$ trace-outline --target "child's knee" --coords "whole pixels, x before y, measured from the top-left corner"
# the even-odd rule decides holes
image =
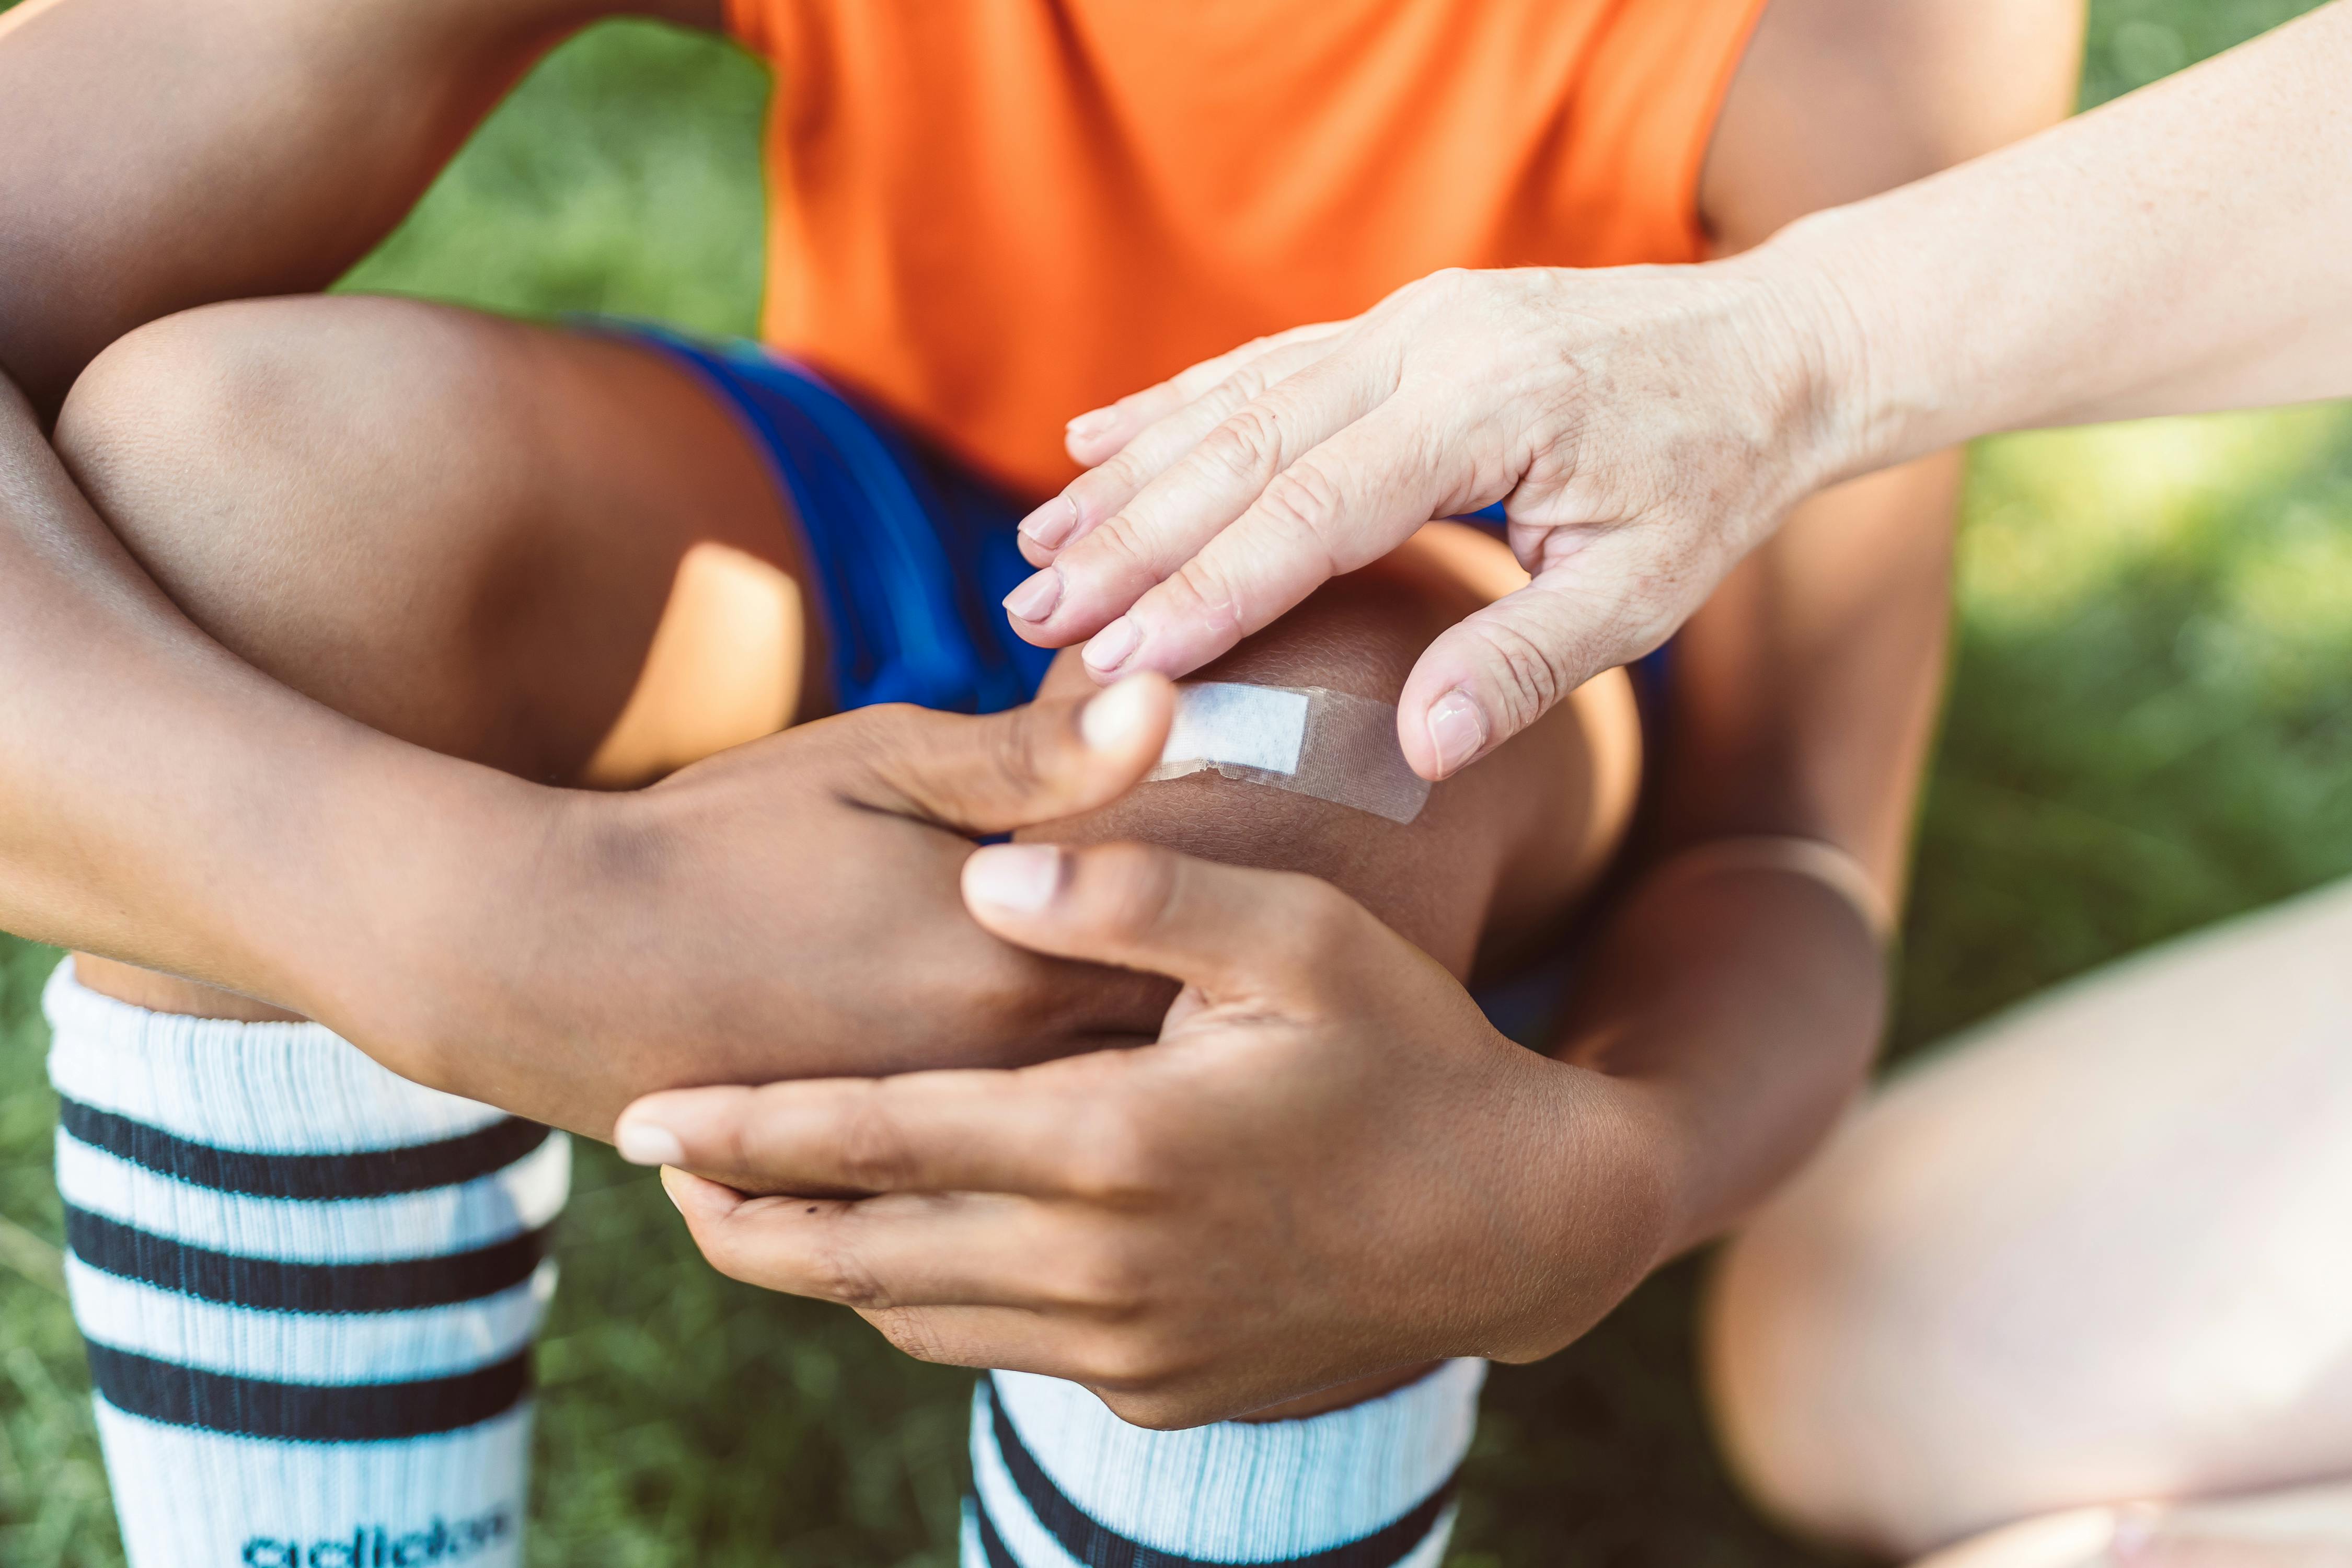
[[[1079,841],[1131,838],[1160,843],[1211,859],[1311,873],[1338,886],[1461,975],[1469,973],[1491,912],[1522,884],[1569,895],[1584,834],[1573,823],[1591,816],[1576,805],[1596,787],[1590,722],[1564,704],[1556,721],[1540,724],[1463,775],[1433,786],[1420,816],[1407,826],[1339,804],[1203,772],[1144,785],[1105,810],[1042,829],[1036,837]],[[1323,687],[1392,705],[1421,652],[1436,636],[1510,586],[1496,577],[1496,555],[1507,574],[1508,555],[1440,536],[1366,571],[1333,581],[1286,616],[1197,673],[1195,679],[1270,686]],[[1065,654],[1045,683],[1049,695],[1084,690],[1090,682],[1074,655]]]

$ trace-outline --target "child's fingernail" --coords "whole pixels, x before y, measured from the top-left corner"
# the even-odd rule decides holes
[[[967,900],[1020,913],[1035,913],[1052,903],[1063,879],[1064,855],[1058,846],[1020,844],[982,847],[967,859],[961,881]]]
[[[1485,745],[1488,731],[1483,712],[1466,691],[1456,688],[1439,699],[1429,710],[1425,725],[1442,773],[1448,775],[1467,763]]]
[[[1140,631],[1128,617],[1120,616],[1103,627],[1087,645],[1082,655],[1083,662],[1091,672],[1099,677],[1114,674],[1134,653],[1141,642]]]
[[[1065,494],[1045,503],[1023,520],[1017,530],[1022,535],[1046,550],[1058,549],[1076,531],[1082,517],[1075,499]]]
[[[1089,441],[1111,430],[1120,419],[1117,408],[1103,408],[1087,412],[1069,421],[1065,429],[1068,439],[1081,442]]]
[[[1004,607],[1013,617],[1034,624],[1041,622],[1050,616],[1060,601],[1063,592],[1063,579],[1057,568],[1048,567],[1038,572],[1009,594],[1003,602]]]
[[[1130,676],[1116,683],[1090,700],[1081,710],[1079,721],[1082,737],[1089,749],[1104,752],[1126,749],[1145,727],[1150,705],[1150,681]]]
[[[615,1129],[615,1146],[624,1159],[635,1164],[652,1166],[675,1166],[682,1164],[686,1156],[680,1141],[672,1131],[653,1122],[641,1120],[625,1120]]]

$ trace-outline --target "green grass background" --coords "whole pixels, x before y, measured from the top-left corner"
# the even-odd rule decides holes
[[[1958,679],[1925,816],[1895,1046],[1902,1052],[2097,962],[2352,870],[2352,408],[2337,406],[2000,439],[1976,452],[1962,546]],[[651,1181],[588,1148],[562,1241],[565,1284],[546,1342],[532,1561],[566,1566],[950,1563],[967,1377],[904,1361],[848,1316],[727,1284],[698,1263]],[[415,292],[530,313],[591,309],[662,317],[702,331],[749,331],[758,292],[757,128],[767,79],[725,47],[643,25],[612,25],[567,46],[530,78],[351,286]],[[1496,1372],[1469,1476],[1457,1564],[1795,1564],[1816,1561],[1742,1508],[1707,1452],[1686,1350],[1696,1268],[1664,1273],[1583,1342],[1542,1366]],[[25,1568],[120,1562],[87,1406],[86,1376],[61,1290],[37,986],[55,955],[0,938],[0,1563]],[[2086,102],[2149,80],[2305,9],[2299,0],[2098,0],[2085,72]]]

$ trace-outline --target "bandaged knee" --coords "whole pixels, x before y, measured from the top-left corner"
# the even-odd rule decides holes
[[[1397,741],[1397,710],[1391,705],[1319,687],[1288,688],[1223,682],[1187,682],[1178,685],[1176,712],[1161,759],[1146,780],[1170,780],[1208,771],[1230,780],[1313,796],[1407,825],[1416,819],[1427,801],[1431,784],[1414,773]]]

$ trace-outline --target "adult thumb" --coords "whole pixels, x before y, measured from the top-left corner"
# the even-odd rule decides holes
[[[1419,774],[1434,782],[1458,773],[1536,721],[1585,681],[1608,669],[1638,658],[1664,640],[1679,619],[1666,606],[1632,606],[1608,590],[1605,574],[1557,566],[1441,634],[1421,655],[1399,698],[1399,741],[1408,761]]]
[[[1093,810],[1126,794],[1159,759],[1173,717],[1172,683],[1160,675],[1142,672],[1088,697],[1043,701],[979,718],[904,710],[895,721],[897,732],[867,737],[861,784],[852,791],[861,804],[972,834],[997,834]]]

